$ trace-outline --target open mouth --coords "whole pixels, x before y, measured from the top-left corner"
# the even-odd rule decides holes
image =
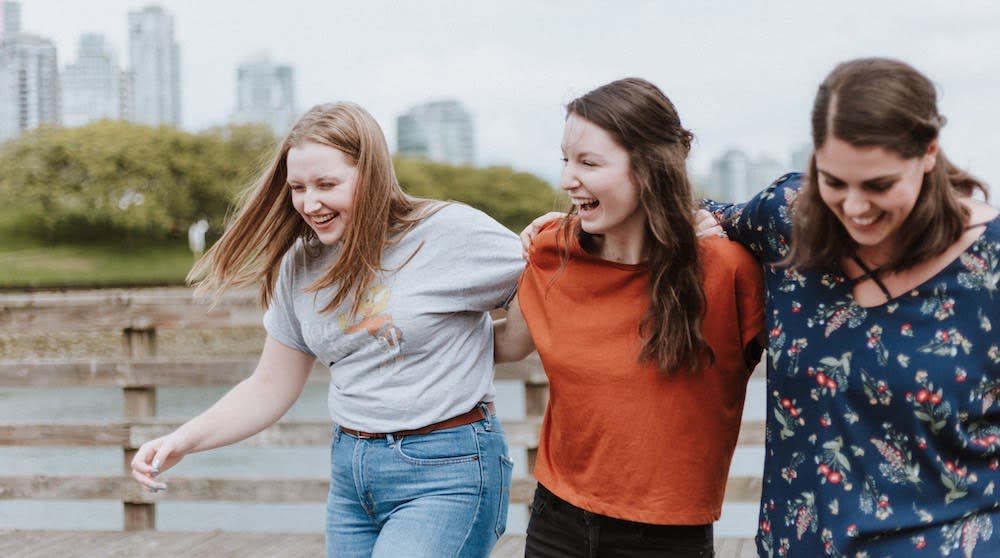
[[[592,201],[580,202],[576,203],[581,211],[590,211],[595,209],[599,206],[600,202],[597,200],[590,200]]]
[[[334,214],[329,214],[321,216],[316,216],[311,219],[315,224],[320,225],[326,224],[336,218],[340,213],[332,213]]]
[[[873,224],[879,220],[885,213],[880,213],[874,216],[862,218],[863,217],[850,217],[851,222],[859,226],[868,226]]]

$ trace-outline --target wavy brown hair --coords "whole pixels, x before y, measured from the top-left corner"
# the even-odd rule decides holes
[[[865,58],[840,63],[820,85],[812,109],[812,137],[815,151],[820,149],[828,138],[833,137],[858,147],[880,147],[908,159],[924,156],[946,121],[938,112],[934,84],[914,68],[900,61],[882,58]],[[983,183],[952,164],[939,148],[934,168],[924,175],[920,193],[912,211],[899,229],[907,232],[899,237],[899,248],[891,261],[880,266],[883,271],[905,269],[943,252],[963,234],[968,211],[958,200],[978,190],[988,198],[988,191]],[[793,231],[794,241],[786,263],[806,269],[838,269],[841,261],[855,254],[857,245],[837,218],[820,197],[815,156],[812,155],[807,180],[794,204]]]
[[[692,370],[714,361],[714,355],[702,333],[705,304],[697,240],[693,220],[695,207],[692,187],[687,174],[686,161],[694,135],[683,127],[673,103],[653,83],[637,78],[626,78],[603,85],[568,103],[566,113],[576,115],[608,132],[629,154],[631,178],[638,187],[640,202],[646,217],[645,242],[646,258],[650,272],[650,305],[638,327],[643,340],[639,361],[656,363],[661,371],[669,374],[682,365]],[[585,249],[593,248],[593,236],[582,230],[572,208],[561,227],[564,251],[574,234]]]
[[[188,276],[188,281],[197,284],[197,292],[217,295],[234,286],[259,285],[261,304],[266,307],[271,301],[282,258],[297,241],[315,238],[314,232],[293,207],[287,182],[287,155],[290,149],[310,142],[328,146],[343,152],[357,169],[354,197],[339,256],[325,275],[306,288],[307,293],[337,285],[336,295],[323,311],[330,311],[348,299],[352,300],[351,313],[356,314],[365,292],[377,273],[382,270],[381,259],[383,248],[399,237],[440,206],[438,202],[411,197],[404,193],[398,182],[384,134],[375,119],[363,108],[353,103],[341,102],[315,106],[303,115],[280,144],[269,166],[250,187],[243,192],[237,204],[238,210],[223,235],[194,266]]]

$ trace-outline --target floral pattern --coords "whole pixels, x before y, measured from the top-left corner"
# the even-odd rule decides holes
[[[719,218],[730,237],[743,243],[764,263],[767,294],[768,411],[766,421],[764,476],[757,544],[760,556],[881,558],[885,557],[1000,557],[1000,533],[992,533],[1000,517],[1000,337],[991,330],[1000,317],[1000,217],[987,224],[985,232],[962,255],[927,282],[881,306],[862,308],[852,299],[852,282],[839,272],[801,272],[781,266],[791,238],[790,210],[803,176],[787,174],[744,205],[703,202]]]

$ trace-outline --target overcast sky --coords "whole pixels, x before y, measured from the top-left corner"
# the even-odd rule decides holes
[[[395,117],[416,103],[456,97],[470,110],[475,120],[478,164],[506,164],[556,180],[560,166],[560,144],[564,102],[608,81],[629,75],[646,78],[660,86],[676,104],[683,122],[697,137],[691,161],[695,173],[707,173],[711,160],[729,148],[741,148],[752,157],[768,155],[789,166],[791,152],[808,141],[808,113],[817,85],[838,61],[861,56],[892,56],[913,64],[938,84],[940,109],[948,119],[941,146],[955,162],[983,178],[1000,193],[1000,103],[1000,2],[989,0],[898,0],[783,1],[523,0],[465,1],[296,0],[163,0],[158,3],[174,16],[176,37],[181,49],[184,128],[194,131],[225,122],[235,106],[235,67],[253,54],[267,51],[274,62],[294,66],[299,110],[330,100],[353,100],[368,108],[382,124],[391,145],[395,146]],[[22,0],[22,29],[56,41],[60,67],[75,60],[78,37],[85,32],[103,33],[127,65],[127,12],[152,3],[135,0]]]

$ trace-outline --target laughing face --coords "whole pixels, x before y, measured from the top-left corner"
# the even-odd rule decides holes
[[[892,151],[879,147],[859,147],[830,136],[815,153],[820,196],[859,246],[859,254],[877,266],[889,259],[896,245],[899,234],[905,234],[900,227],[910,214],[921,192],[923,176],[933,168],[936,160],[937,146],[933,142],[925,155],[907,159]]]
[[[289,149],[287,156],[288,183],[294,208],[310,226],[323,244],[333,245],[342,239],[350,218],[350,212],[355,190],[357,171],[356,167],[343,152],[326,145],[310,142]]]
[[[564,166],[561,176],[561,187],[567,192],[579,215],[582,229],[590,234],[603,235],[609,239],[642,238],[645,222],[645,214],[640,204],[638,187],[632,178],[629,154],[606,130],[571,112],[565,122],[562,146],[564,159]]]

